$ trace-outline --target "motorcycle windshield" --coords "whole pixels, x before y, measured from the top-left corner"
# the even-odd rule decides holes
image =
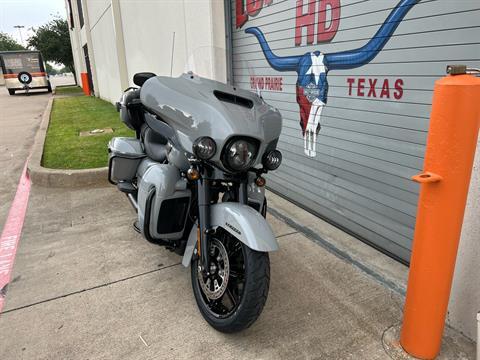
[[[188,55],[184,68],[184,73],[192,73],[201,77],[212,80],[224,83],[227,83],[227,54],[225,48],[208,46],[199,47],[194,50]],[[240,68],[244,71],[244,76],[250,80],[249,86],[246,86],[248,90],[261,96],[261,90],[259,82],[255,81],[256,75],[256,70],[252,61],[245,59],[240,55],[236,62],[241,64]],[[234,84],[231,78],[231,84],[240,86],[246,84]]]

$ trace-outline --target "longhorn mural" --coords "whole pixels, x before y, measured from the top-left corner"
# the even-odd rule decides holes
[[[401,0],[391,12],[379,29],[369,42],[357,49],[334,53],[324,54],[320,51],[308,52],[303,55],[282,57],[274,54],[270,48],[261,30],[257,27],[246,28],[246,33],[255,35],[267,60],[271,67],[278,71],[296,71],[298,75],[296,86],[296,100],[300,108],[300,123],[304,139],[304,150],[306,155],[310,157],[316,157],[316,140],[320,127],[320,119],[322,111],[327,103],[328,87],[327,75],[329,71],[356,68],[371,62],[383,48],[407,13],[419,0]]]

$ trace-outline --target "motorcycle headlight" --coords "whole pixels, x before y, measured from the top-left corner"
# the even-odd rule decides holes
[[[262,163],[267,170],[276,170],[280,165],[282,161],[282,156],[281,152],[277,150],[274,150],[264,154]]]
[[[228,168],[234,171],[245,171],[251,167],[255,159],[257,151],[257,144],[251,141],[244,139],[236,139],[227,144],[224,155],[224,165]]]
[[[203,160],[207,160],[211,158],[215,155],[216,151],[216,144],[214,140],[212,138],[208,137],[201,137],[197,139],[196,139],[192,147],[193,152],[198,158]]]

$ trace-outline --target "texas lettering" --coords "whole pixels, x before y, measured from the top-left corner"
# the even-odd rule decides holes
[[[375,78],[348,78],[346,79],[348,91],[348,95],[351,96],[386,99],[391,99],[400,100],[403,96],[403,91],[404,81],[401,79],[392,80]]]

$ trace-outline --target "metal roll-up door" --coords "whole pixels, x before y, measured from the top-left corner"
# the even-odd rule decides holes
[[[447,64],[462,63],[480,68],[480,5],[478,1],[408,0],[359,1],[355,0],[262,0],[253,1],[231,0],[230,5],[232,83],[239,87],[260,92],[266,101],[280,110],[284,120],[279,146],[285,159],[279,170],[267,177],[271,189],[388,253],[405,262],[409,261],[419,187],[410,178],[422,169],[434,81],[444,75]],[[361,55],[367,52],[372,55],[372,47],[354,52],[373,39],[377,42],[383,38],[387,41],[373,59]],[[321,127],[316,140],[312,134],[318,122]],[[303,131],[309,134],[307,146]],[[374,36],[382,28],[381,35]]]

